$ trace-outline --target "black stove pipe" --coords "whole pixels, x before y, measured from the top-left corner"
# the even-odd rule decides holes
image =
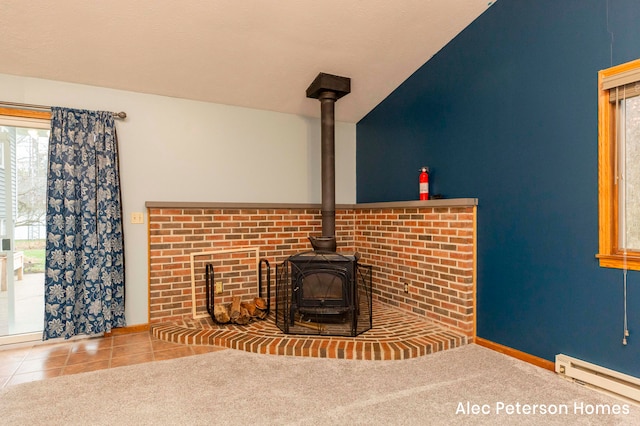
[[[319,99],[321,103],[321,171],[322,193],[322,237],[309,237],[314,250],[336,251],[335,220],[335,102],[350,92],[350,79],[325,73],[320,73],[307,89],[307,97]]]
[[[325,91],[320,94],[319,99],[321,103],[321,172],[322,194],[322,236],[327,237],[335,237],[335,115],[335,106],[336,96],[335,92],[329,91]]]

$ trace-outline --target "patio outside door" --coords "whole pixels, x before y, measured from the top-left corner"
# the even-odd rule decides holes
[[[44,319],[44,264],[46,176],[46,165],[49,131],[49,123],[32,122],[0,118],[0,345],[41,339]]]

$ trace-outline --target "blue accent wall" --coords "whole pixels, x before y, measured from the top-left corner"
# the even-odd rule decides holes
[[[357,124],[357,202],[417,200],[419,168],[424,165],[431,167],[431,193],[451,198],[478,197],[478,255],[477,298],[478,336],[552,361],[556,354],[563,353],[640,377],[640,273],[628,272],[629,340],[623,347],[623,273],[618,270],[600,268],[595,257],[598,247],[597,169],[597,71],[640,57],[640,3],[636,0],[499,0],[415,73]]]

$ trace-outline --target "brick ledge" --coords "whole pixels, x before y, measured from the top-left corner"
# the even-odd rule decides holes
[[[322,204],[316,203],[261,203],[239,202],[205,202],[171,201],[145,201],[145,207],[149,209],[175,208],[180,209],[320,209]],[[374,202],[351,204],[336,204],[336,209],[363,209],[386,208],[428,208],[451,207],[472,207],[478,205],[478,198],[457,198],[455,199],[415,200],[384,202]]]

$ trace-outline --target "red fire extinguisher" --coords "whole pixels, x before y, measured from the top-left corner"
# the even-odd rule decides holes
[[[428,167],[423,167],[419,170],[421,171],[419,178],[419,188],[420,200],[429,200],[429,174],[428,176],[429,171]]]

